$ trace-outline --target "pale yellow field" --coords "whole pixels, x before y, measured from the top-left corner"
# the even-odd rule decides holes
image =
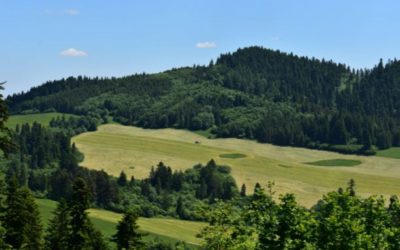
[[[244,182],[250,191],[258,181],[264,186],[268,181],[274,181],[277,193],[292,192],[296,194],[300,203],[307,206],[311,206],[325,193],[332,190],[336,190],[340,186],[344,187],[350,178],[355,178],[358,192],[363,195],[380,194],[387,196],[394,194],[400,195],[400,159],[346,155],[329,152],[289,147],[280,147],[267,144],[261,144],[250,140],[230,139],[208,139],[194,133],[185,130],[165,129],[152,130],[118,125],[102,125],[97,132],[81,134],[73,139],[77,146],[85,155],[85,159],[82,165],[89,168],[102,169],[116,176],[123,170],[129,175],[133,175],[137,178],[147,177],[151,167],[162,161],[173,168],[183,170],[191,167],[197,163],[205,163],[212,158],[220,164],[225,164],[232,167],[232,173],[239,186]],[[361,160],[362,164],[354,167],[325,167],[311,166],[303,163],[337,158]],[[219,155],[227,153],[241,153],[247,155],[247,158],[235,159],[220,158]]]

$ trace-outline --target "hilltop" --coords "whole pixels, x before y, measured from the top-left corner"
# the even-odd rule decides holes
[[[400,146],[400,120],[398,111],[400,106],[400,63],[395,60],[385,64],[381,61],[371,70],[354,70],[343,64],[309,58],[258,47],[250,47],[222,55],[215,61],[206,66],[197,66],[173,69],[157,74],[139,74],[118,78],[99,78],[75,77],[48,82],[29,91],[7,97],[12,113],[53,111],[106,118],[111,116],[118,123],[149,128],[184,128],[192,130],[205,130],[217,137],[233,137],[254,139],[279,145],[286,145],[331,150],[344,153],[375,154],[375,148],[384,149],[393,146]]]

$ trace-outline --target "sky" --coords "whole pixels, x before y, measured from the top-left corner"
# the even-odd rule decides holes
[[[176,67],[208,64],[222,53],[233,52],[239,48],[255,45],[311,57],[322,58],[346,64],[354,68],[372,68],[381,58],[386,60],[400,57],[400,14],[400,0],[337,0],[333,1],[317,0],[186,0],[116,0],[0,0],[0,81],[7,81],[5,95],[20,92],[48,81],[70,76],[121,76],[144,72],[153,73]]]

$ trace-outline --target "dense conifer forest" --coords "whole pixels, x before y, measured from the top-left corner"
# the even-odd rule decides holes
[[[396,60],[385,63],[381,61],[371,70],[356,70],[335,62],[304,57],[258,47],[249,47],[230,53],[221,55],[215,62],[211,61],[208,66],[196,66],[169,70],[158,74],[140,74],[119,78],[99,78],[75,77],[48,82],[25,93],[16,94],[7,98],[12,113],[21,113],[55,111],[99,117],[105,120],[111,117],[122,124],[139,126],[147,128],[163,128],[167,127],[208,130],[219,137],[229,137],[248,138],[280,145],[289,145],[330,150],[349,153],[373,154],[375,148],[382,149],[400,145],[399,112],[400,102],[398,97],[400,93],[400,63]]]

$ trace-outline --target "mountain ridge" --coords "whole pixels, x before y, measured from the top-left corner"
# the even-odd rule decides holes
[[[7,100],[13,113],[19,113],[31,110],[42,112],[52,110],[104,118],[111,115],[117,121],[126,125],[135,125],[147,128],[162,128],[167,127],[209,130],[219,137],[234,137],[256,139],[262,142],[270,142],[275,144],[327,149],[352,153],[373,153],[374,145],[381,149],[400,145],[400,120],[398,111],[400,107],[400,64],[396,59],[385,64],[381,61],[371,70],[354,70],[343,64],[295,55],[254,46],[221,55],[215,62],[211,61],[208,66],[183,67],[154,74],[139,74],[118,78],[102,78],[72,77],[55,81],[33,88],[29,92],[9,96]]]

